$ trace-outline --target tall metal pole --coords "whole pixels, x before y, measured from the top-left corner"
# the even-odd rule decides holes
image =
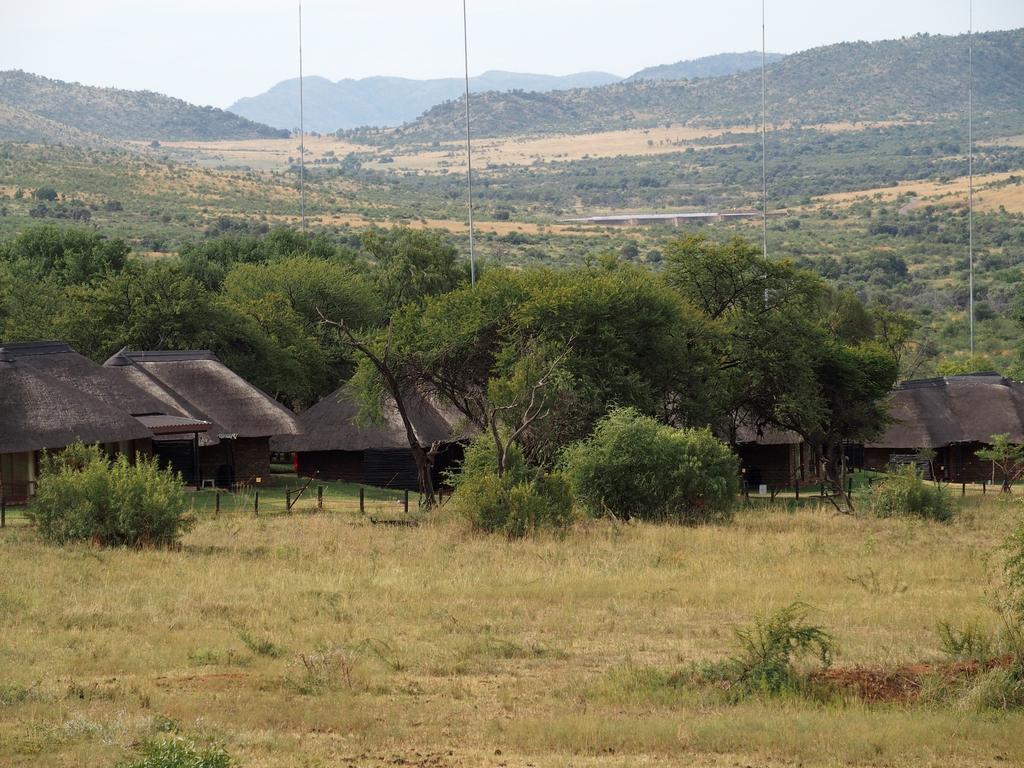
[[[471,132],[470,115],[470,84],[468,60],[468,28],[467,1],[463,0],[465,87],[466,107],[465,111],[467,155],[467,182],[469,217],[469,239],[471,274],[471,284],[475,285],[476,275],[475,258],[472,168]]]
[[[762,93],[762,129],[761,133],[762,143],[762,214],[763,256],[766,261],[768,257],[768,236],[767,219],[768,207],[767,184],[766,155],[766,44],[765,21],[766,17],[765,6],[765,0],[762,0]]]
[[[298,5],[299,40],[299,80],[300,102],[300,206],[301,228],[304,234],[306,231],[304,176],[304,109],[303,76],[302,33],[302,4],[299,0]]]
[[[974,295],[973,215],[974,209],[974,189],[973,166],[974,153],[973,132],[973,0],[969,0],[969,29],[968,40],[969,46],[968,103],[969,159],[969,303],[970,353],[973,362],[975,352],[975,318]]]

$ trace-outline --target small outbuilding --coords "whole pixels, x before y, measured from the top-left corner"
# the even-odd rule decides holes
[[[822,477],[820,452],[809,444],[797,433],[768,426],[756,427],[746,424],[741,424],[736,427],[733,443],[740,462],[744,480],[749,488],[755,489],[764,484],[772,489],[791,488],[797,485],[808,485],[820,482]]]
[[[123,349],[105,362],[106,368],[162,405],[164,418],[154,425],[153,451],[161,461],[182,471],[187,481],[199,484],[210,482],[220,486],[255,483],[270,475],[270,441],[272,437],[297,434],[300,428],[292,412],[225,366],[211,351],[135,351]],[[199,436],[195,459],[191,457],[192,446],[173,431],[177,419],[200,420],[209,424],[209,428]]]
[[[343,387],[297,416],[300,427],[299,434],[277,437],[270,444],[275,452],[293,454],[296,471],[300,476],[343,481],[387,488],[418,490],[418,473],[401,416],[394,406],[386,409],[379,423],[366,423],[359,418],[359,405]],[[410,415],[418,440],[425,445],[440,443],[433,470],[435,488],[443,485],[445,472],[461,462],[463,455],[462,443],[455,436],[455,420],[444,415],[442,411],[421,398],[409,398]]]

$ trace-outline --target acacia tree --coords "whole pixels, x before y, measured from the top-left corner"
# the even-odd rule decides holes
[[[1012,443],[1008,432],[991,436],[991,447],[976,451],[976,457],[985,461],[992,461],[994,466],[999,469],[1002,476],[1002,493],[1010,493],[1013,484],[1024,474],[1024,446]]]
[[[504,473],[504,458],[515,445],[534,463],[549,463],[561,447],[590,433],[593,424],[614,404],[632,405],[645,413],[701,423],[706,416],[714,362],[709,325],[673,293],[639,269],[604,266],[561,271],[533,268],[519,271],[492,269],[472,288],[466,287],[404,307],[394,315],[387,337],[388,364],[394,382],[383,390],[439,398],[495,442],[498,474]]]
[[[770,426],[791,430],[823,451],[829,482],[849,510],[853,504],[845,489],[844,442],[868,439],[883,427],[887,417],[883,401],[897,378],[898,367],[893,355],[871,340],[874,331],[871,317],[851,293],[831,291],[822,280],[785,262],[765,262],[760,251],[739,238],[721,245],[699,237],[682,239],[666,248],[665,282],[696,305],[716,324],[724,339],[719,352],[720,382],[717,413],[723,414],[725,422],[717,425],[722,432],[741,419],[758,428]]]

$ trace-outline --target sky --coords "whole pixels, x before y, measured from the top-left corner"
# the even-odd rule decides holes
[[[260,94],[279,81],[298,76],[297,0],[0,0],[0,70],[17,69],[85,84],[158,91],[199,104],[227,107],[240,97]],[[493,69],[552,74],[599,70],[626,76],[644,67],[724,52],[761,48],[761,0],[468,0],[471,74]],[[304,73],[336,79],[382,75],[428,78],[462,75],[462,0],[303,0]],[[767,0],[767,48],[784,54],[846,40],[879,40],[918,33],[953,34],[968,30],[969,0]],[[1024,0],[974,0],[974,27],[978,31],[1024,27]]]

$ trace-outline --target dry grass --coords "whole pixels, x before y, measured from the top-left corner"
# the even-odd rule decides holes
[[[910,208],[928,204],[950,205],[967,204],[970,179],[966,176],[952,179],[948,182],[920,181],[905,182],[894,186],[851,192],[835,193],[816,198],[816,204],[825,203],[839,205],[848,205],[858,200],[875,198],[889,202],[911,192],[917,198],[908,204]],[[1020,171],[975,175],[975,206],[980,211],[996,211],[1002,206],[1012,213],[1024,213],[1024,185],[1020,184],[992,187],[993,183],[1003,181],[1012,176],[1021,176]]]
[[[1024,754],[1024,715],[972,715],[945,710],[758,701],[726,707],[695,692],[646,688],[630,670],[652,667],[668,671],[731,652],[731,629],[759,613],[800,599],[816,607],[815,617],[840,639],[840,664],[901,664],[937,656],[936,622],[991,619],[985,608],[990,569],[985,557],[1005,535],[1019,507],[989,502],[949,526],[837,516],[829,510],[744,512],[732,526],[695,529],[591,524],[566,536],[513,543],[471,535],[449,521],[412,529],[380,529],[343,516],[203,519],[178,552],[48,548],[23,525],[0,533],[4,567],[0,589],[0,766],[111,765],[153,732],[175,728],[192,738],[222,740],[242,766],[511,765],[963,765],[1012,764]]]

